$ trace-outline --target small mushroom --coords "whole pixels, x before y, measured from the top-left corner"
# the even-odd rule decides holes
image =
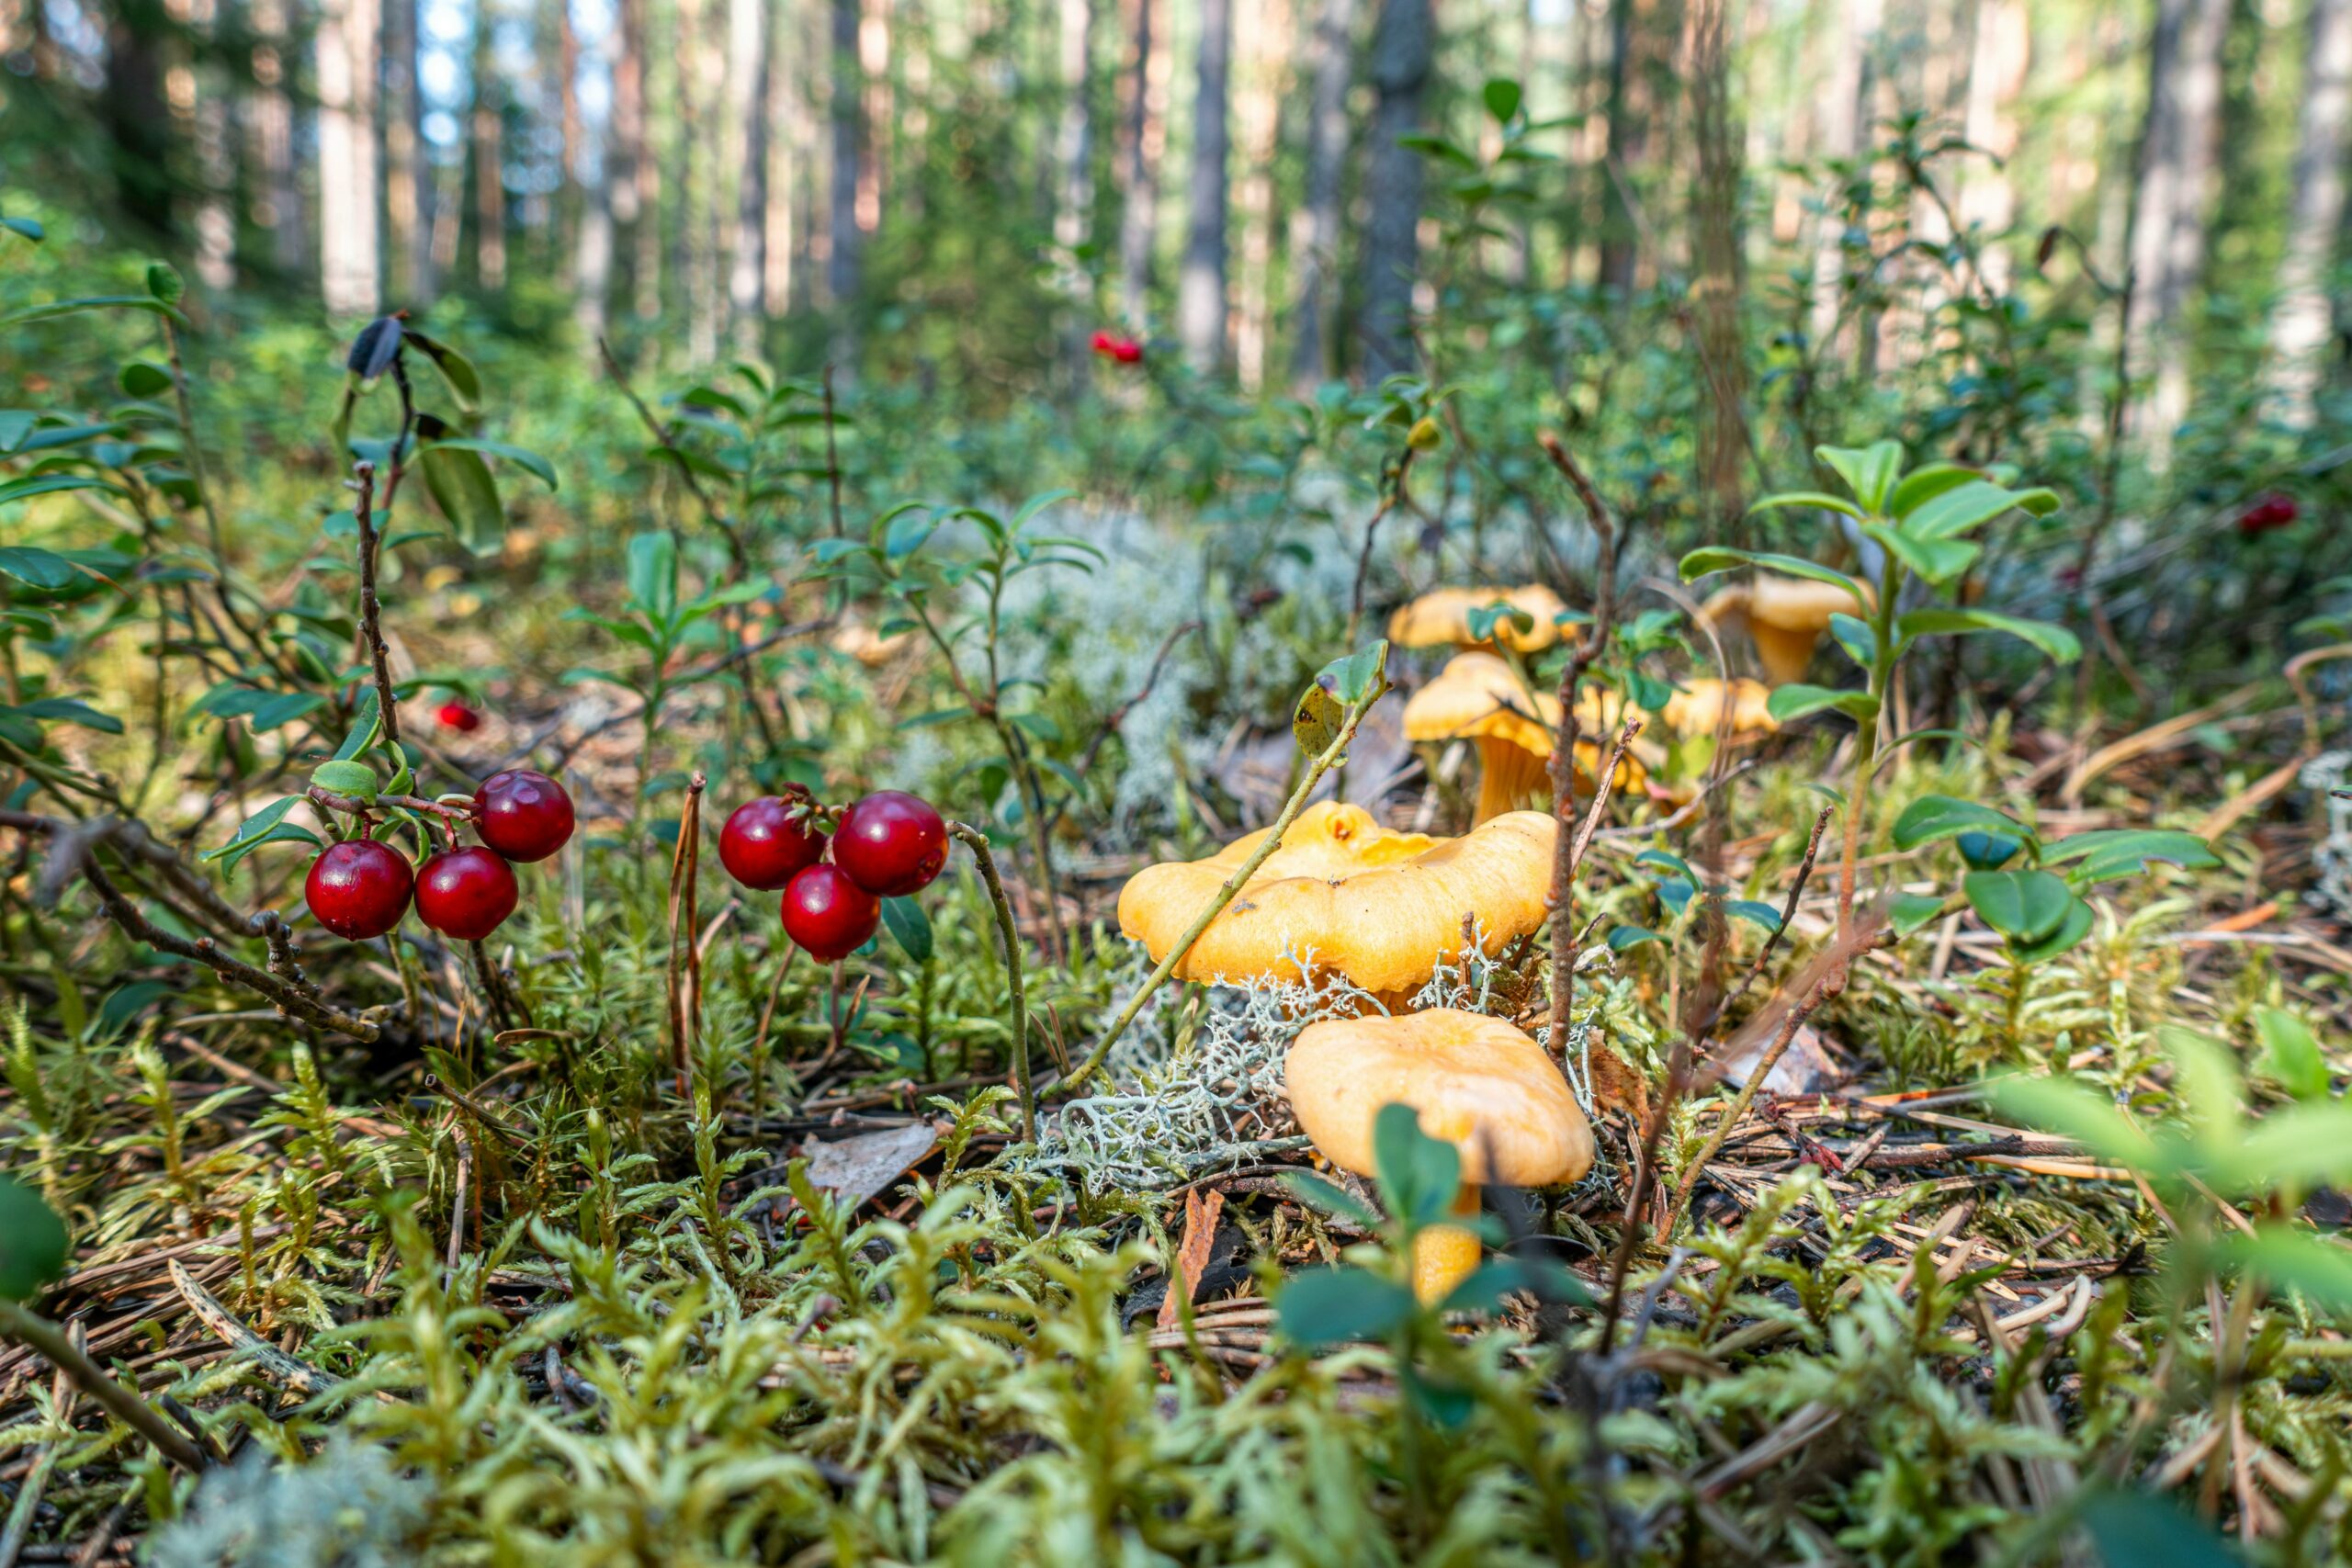
[[[1401,720],[1406,739],[1421,742],[1469,739],[1477,750],[1482,773],[1474,822],[1483,824],[1546,792],[1545,768],[1554,751],[1559,716],[1558,698],[1548,693],[1530,693],[1504,660],[1492,653],[1470,652],[1454,656],[1438,676],[1409,699]],[[1597,741],[1579,741],[1577,772],[1588,788],[1602,760]],[[1630,781],[1634,766],[1630,761],[1622,767],[1621,786]],[[1598,736],[1600,732],[1588,720],[1585,732]]]
[[[1447,587],[1431,590],[1396,610],[1389,622],[1388,640],[1400,648],[1416,649],[1451,644],[1461,649],[1491,648],[1498,644],[1522,653],[1538,651],[1560,641],[1563,634],[1557,619],[1568,608],[1556,592],[1543,584],[1529,584],[1517,588]],[[1532,617],[1534,625],[1524,630],[1509,618],[1498,621],[1491,637],[1474,637],[1468,623],[1470,613],[1503,603]]]
[[[1713,594],[1701,607],[1700,617],[1720,632],[1744,620],[1764,670],[1774,686],[1802,681],[1833,615],[1867,613],[1868,605],[1858,605],[1852,595],[1833,583],[1758,574],[1752,583],[1729,586]]]
[[[1544,920],[1556,829],[1546,812],[1514,812],[1498,818],[1462,838],[1444,839],[1383,829],[1360,807],[1323,801],[1300,813],[1282,841],[1174,968],[1173,978],[1199,982],[1307,981],[1336,974],[1368,993],[1383,1007],[1404,1006],[1441,966],[1460,961],[1473,929],[1490,953],[1538,929]],[[1265,835],[1264,829],[1243,837],[1207,859],[1149,865],[1126,882],[1117,905],[1121,931],[1160,962]]]
[[[881,636],[872,626],[853,621],[839,627],[831,640],[832,649],[869,668],[877,668],[888,663],[911,641],[912,632],[901,631],[887,637]]]
[[[1662,714],[1668,727],[1679,736],[1713,736],[1722,728],[1724,711],[1730,709],[1730,737],[1736,741],[1778,732],[1779,726],[1769,710],[1770,687],[1747,677],[1728,681],[1713,678],[1692,678],[1674,693]]]
[[[1423,1134],[1453,1144],[1461,1155],[1462,1181],[1452,1208],[1457,1217],[1476,1215],[1482,1184],[1545,1188],[1577,1180],[1589,1169],[1595,1154],[1591,1129],[1555,1063],[1531,1037],[1500,1019],[1453,1010],[1432,1010],[1404,1016],[1331,1020],[1310,1025],[1300,1033],[1285,1058],[1285,1083],[1292,1108],[1304,1132],[1333,1164],[1362,1176],[1374,1175],[1374,1127],[1379,1111],[1389,1103],[1412,1107]],[[1464,1226],[1437,1224],[1417,1234],[1411,1261],[1415,1293],[1427,1305],[1441,1302],[1478,1265],[1482,1248],[1476,1234]]]

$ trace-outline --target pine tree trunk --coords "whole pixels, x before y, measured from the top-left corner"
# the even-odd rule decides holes
[[[177,28],[160,0],[118,0],[105,17],[105,74],[96,103],[107,142],[105,164],[113,177],[113,197],[120,219],[143,232],[151,243],[175,240],[176,133],[164,78],[166,40],[177,36]]]
[[[765,298],[766,168],[768,157],[769,0],[729,0],[729,85],[738,138],[735,151],[738,174],[736,213],[729,272],[729,300],[736,348],[749,356],[758,354],[763,334]]]
[[[2132,222],[2131,252],[2133,280],[2130,333],[2134,367],[2152,378],[2151,389],[2133,413],[2134,429],[2147,443],[2152,463],[2161,468],[2168,458],[2172,434],[2188,411],[2188,364],[2184,317],[2188,300],[2203,267],[2222,93],[2221,52],[2230,12],[2229,0],[2159,0],[2150,51],[2150,91]]]
[[[2025,84],[2030,62],[2030,28],[2025,0],[1977,0],[1962,130],[1968,142],[1991,156],[1971,162],[1957,207],[1962,221],[1986,238],[1982,253],[1987,285],[1998,291],[2007,290],[2012,270],[2008,248],[1998,240],[2016,220],[2016,200],[2006,163],[2018,147],[2018,124],[2010,108]]]
[[[1363,243],[1364,372],[1371,380],[1411,369],[1416,360],[1411,326],[1422,186],[1421,153],[1397,143],[1421,129],[1422,96],[1430,73],[1434,28],[1430,0],[1383,0],[1372,46],[1370,74],[1377,94],[1366,179],[1369,216]]]
[[[831,172],[828,197],[827,294],[833,310],[835,336],[846,344],[851,333],[849,315],[860,293],[863,242],[855,210],[863,162],[863,124],[859,59],[860,0],[831,0],[831,80],[830,84]]]
[[[1697,154],[1690,218],[1693,260],[1692,305],[1697,349],[1707,399],[1697,433],[1698,479],[1719,538],[1736,539],[1744,515],[1747,433],[1745,411],[1747,382],[1741,326],[1742,269],[1737,220],[1743,135],[1732,116],[1726,0],[1695,0],[1690,17],[1689,81]]]
[[[1238,49],[1240,62],[1236,119],[1241,162],[1237,195],[1240,226],[1235,311],[1234,356],[1238,385],[1245,393],[1255,395],[1264,384],[1272,327],[1271,276],[1273,250],[1274,173],[1279,127],[1279,95],[1287,69],[1290,48],[1290,8],[1288,0],[1258,0],[1239,17]]]
[[[293,106],[284,85],[288,63],[285,0],[254,0],[249,14],[256,40],[250,56],[254,92],[245,112],[254,156],[261,170],[253,220],[270,233],[273,264],[287,281],[303,276],[308,270],[311,254],[309,226],[296,166]]]
[[[1093,311],[1092,280],[1099,268],[1083,264],[1077,254],[1092,238],[1094,216],[1094,61],[1102,0],[1058,0],[1060,63],[1064,98],[1056,141],[1059,177],[1054,228],[1056,246],[1060,254],[1064,292],[1071,302],[1072,316],[1065,334],[1065,357],[1072,366],[1083,367],[1086,325]]]
[[[1125,148],[1126,177],[1120,236],[1121,291],[1122,312],[1127,330],[1138,333],[1148,333],[1159,189],[1159,176],[1165,139],[1166,51],[1154,51],[1153,0],[1136,0],[1135,39]]]
[[[503,183],[503,86],[497,75],[492,43],[492,30],[484,7],[478,5],[474,20],[471,80],[473,100],[470,118],[473,163],[475,233],[474,242],[475,276],[479,287],[489,293],[503,290],[506,277],[506,215]],[[344,0],[347,4],[366,4],[368,0]]]
[[[2331,335],[2333,312],[2329,288],[2346,207],[2345,170],[2347,117],[2352,117],[2352,0],[2312,0],[2286,247],[2279,267],[2278,298],[2271,319],[2272,389],[2286,421],[2296,429],[2309,425],[2324,371],[2323,352]]]
[[[391,295],[404,307],[420,308],[430,301],[432,291],[429,227],[425,210],[428,190],[417,75],[418,50],[418,0],[385,0],[383,28],[383,161]]]
[[[1868,136],[1866,101],[1870,51],[1876,41],[1881,20],[1881,0],[1841,0],[1835,21],[1830,71],[1819,101],[1815,142],[1816,156],[1833,166],[1815,236],[1810,334],[1817,360],[1829,356],[1847,296],[1846,242],[1849,231],[1848,169],[1862,152]]]
[[[1229,104],[1232,0],[1202,0],[1191,157],[1188,179],[1186,243],[1179,273],[1177,322],[1179,340],[1187,362],[1202,372],[1221,369],[1227,358]]]
[[[1340,374],[1331,320],[1339,260],[1342,197],[1349,136],[1347,96],[1353,75],[1354,0],[1325,0],[1313,34],[1313,79],[1306,142],[1304,204],[1292,253],[1300,281],[1296,299],[1297,324],[1292,359],[1292,389],[1304,397],[1319,382]]]
[[[617,182],[626,176],[616,159],[618,106],[616,91],[607,115],[593,134],[584,121],[574,129],[580,141],[569,146],[580,186],[580,209],[571,268],[574,279],[573,317],[580,352],[592,365],[599,358],[596,344],[606,333],[616,245],[615,193]],[[619,43],[609,30],[595,47],[607,62],[616,89],[621,62],[614,57]]]
[[[329,311],[373,315],[379,302],[376,162],[372,125],[377,13],[374,0],[323,0],[314,39],[318,100],[318,146],[322,296]]]

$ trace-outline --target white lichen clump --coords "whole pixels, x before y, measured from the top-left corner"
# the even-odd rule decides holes
[[[419,1560],[417,1537],[429,1517],[429,1494],[424,1482],[401,1474],[381,1448],[338,1434],[318,1455],[300,1464],[276,1461],[255,1444],[233,1464],[210,1472],[198,1487],[188,1513],[153,1535],[146,1559],[151,1568],[395,1568]]]

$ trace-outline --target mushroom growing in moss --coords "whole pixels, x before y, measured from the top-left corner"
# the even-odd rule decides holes
[[[1303,1131],[1333,1164],[1360,1175],[1374,1175],[1374,1127],[1381,1108],[1397,1102],[1413,1108],[1424,1134],[1453,1144],[1461,1156],[1461,1181],[1452,1210],[1458,1218],[1476,1215],[1482,1185],[1550,1187],[1579,1179],[1591,1168],[1595,1151],[1590,1126],[1555,1062],[1531,1037],[1500,1019],[1453,1010],[1432,1010],[1405,1016],[1331,1020],[1307,1026],[1290,1048],[1285,1064],[1286,1092]],[[1482,1248],[1476,1232],[1459,1224],[1435,1224],[1417,1234],[1411,1261],[1415,1294],[1427,1305],[1442,1302],[1478,1264]]]
[[[1522,653],[1544,650],[1562,639],[1558,619],[1568,608],[1556,592],[1543,584],[1530,584],[1512,589],[1476,587],[1447,587],[1430,590],[1394,612],[1388,626],[1388,640],[1400,648],[1418,649],[1449,644],[1461,649],[1491,648],[1498,644]],[[1532,617],[1533,626],[1523,629],[1511,618],[1498,619],[1490,637],[1475,636],[1468,622],[1471,613],[1502,603]]]
[[[1713,736],[1722,728],[1726,708],[1730,714],[1729,731],[1735,742],[1778,732],[1779,726],[1769,711],[1770,689],[1761,682],[1745,677],[1728,681],[1712,678],[1692,678],[1677,690],[1661,715],[1669,728],[1679,736]]]
[[[1440,967],[1458,963],[1467,947],[1466,926],[1491,953],[1543,925],[1556,831],[1548,813],[1513,812],[1498,818],[1462,838],[1444,839],[1383,829],[1360,807],[1323,801],[1306,809],[1227,908],[1212,921],[1171,974],[1177,979],[1200,982],[1311,981],[1334,974],[1369,993],[1384,1007],[1404,1006]],[[1202,861],[1155,863],[1134,875],[1120,893],[1118,914],[1122,931],[1160,962],[1266,834],[1261,829]]]
[[[1474,823],[1484,823],[1548,793],[1545,768],[1554,751],[1559,716],[1558,698],[1547,693],[1530,693],[1504,660],[1490,653],[1469,652],[1453,658],[1439,675],[1409,699],[1402,718],[1404,736],[1410,741],[1472,740],[1478,752],[1481,774]],[[1577,744],[1578,777],[1588,789],[1602,761],[1596,740]],[[1622,764],[1621,786],[1636,780],[1634,762]],[[1599,733],[1588,723],[1587,733]]]
[[[1833,615],[1867,615],[1871,605],[1858,606],[1851,593],[1831,583],[1759,574],[1751,583],[1728,586],[1713,594],[1701,608],[1700,617],[1720,632],[1741,621],[1746,624],[1762,665],[1774,686],[1802,681]]]

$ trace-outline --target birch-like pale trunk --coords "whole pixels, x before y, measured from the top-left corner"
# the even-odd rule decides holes
[[[314,38],[314,61],[319,101],[317,130],[322,297],[328,310],[339,314],[375,314],[380,299],[377,169],[372,128],[378,16],[375,0],[322,0]]]
[[[2231,7],[2229,0],[2159,0],[2150,48],[2150,87],[2131,225],[2130,254],[2133,276],[2130,333],[2132,363],[2150,381],[2132,418],[2154,467],[2167,464],[2173,433],[2188,411],[2188,397],[2185,310],[2205,260],[2222,85],[2221,55]]]
[[[1202,0],[1191,155],[1188,177],[1186,241],[1178,278],[1177,332],[1185,358],[1196,370],[1214,371],[1226,364],[1227,339],[1228,114],[1233,0]]]
[[[2330,339],[2335,313],[2329,288],[2345,211],[2347,118],[2352,118],[2352,0],[2312,0],[2286,243],[2270,325],[2271,389],[2283,418],[2293,428],[2308,427],[2324,372],[2323,352]]]

